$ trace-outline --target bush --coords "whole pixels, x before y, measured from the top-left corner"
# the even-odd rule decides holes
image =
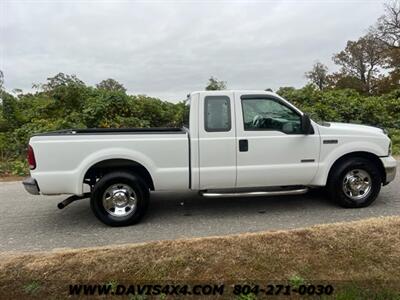
[[[114,90],[100,89],[87,86],[77,78],[62,74],[51,79],[41,92],[21,94],[17,97],[0,90],[0,157],[0,175],[10,174],[17,175],[27,172],[25,161],[26,148],[30,136],[35,133],[70,128],[86,128],[101,127],[105,128],[140,127],[181,127],[184,111],[184,102],[174,104],[143,95],[129,95],[123,90]],[[300,89],[289,87],[279,89],[278,94],[289,100],[309,115],[314,120],[361,123],[390,129],[393,142],[393,150],[394,154],[400,154],[400,89],[381,96],[364,96],[351,89],[320,91],[310,85]]]
[[[15,159],[13,160],[0,162],[0,175],[3,176],[24,176],[28,175],[29,171],[28,165],[26,160],[24,159]]]
[[[344,90],[334,90],[320,91],[311,86],[307,86],[301,89],[285,88],[278,90],[278,94],[297,105],[300,109],[309,114],[311,118],[317,121],[326,121],[356,123],[380,127],[389,130],[393,145],[393,154],[400,154],[400,90],[396,90],[388,94],[377,96],[364,96],[353,90],[346,89]]]
[[[392,129],[394,128],[387,130],[389,131],[389,135],[392,141],[392,153],[395,155],[400,155],[400,129]]]
[[[183,119],[183,103],[174,104],[143,95],[133,96],[127,94],[122,90],[111,90],[88,87],[76,79],[72,79],[68,77],[65,83],[54,82],[45,86],[44,90],[36,93],[21,94],[17,97],[0,90],[0,140],[0,175],[23,175],[28,172],[25,161],[26,150],[30,136],[37,133],[70,128],[92,128],[97,127],[101,128],[146,127],[180,127]]]
[[[364,96],[353,90],[346,89],[344,90],[333,90],[321,91],[317,90],[311,86],[307,86],[301,89],[290,89],[286,88],[278,90],[278,94],[295,104],[312,118],[318,121],[322,120],[327,121],[359,123],[374,126],[389,128],[396,128],[400,129],[400,89],[389,94],[380,96]]]

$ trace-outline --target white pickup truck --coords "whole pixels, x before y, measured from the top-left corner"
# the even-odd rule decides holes
[[[35,135],[30,139],[28,157],[31,175],[23,183],[28,193],[45,195],[66,194],[72,195],[59,204],[59,209],[76,200],[90,197],[91,208],[99,220],[111,226],[122,226],[137,223],[145,213],[148,206],[150,191],[183,190],[195,190],[207,197],[257,196],[298,194],[305,193],[309,188],[326,186],[333,200],[343,207],[366,207],[375,200],[381,188],[394,179],[396,172],[396,161],[391,155],[391,141],[382,129],[360,125],[336,123],[316,123],[294,106],[274,93],[262,91],[201,91],[191,93],[187,100],[187,122],[183,128],[118,129],[87,129],[65,130]]]

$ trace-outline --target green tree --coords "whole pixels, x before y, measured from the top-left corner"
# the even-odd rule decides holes
[[[379,67],[384,64],[385,58],[383,47],[381,42],[372,35],[367,35],[355,41],[348,41],[345,49],[333,56],[334,62],[342,67],[341,70],[342,74],[351,77],[357,78],[360,83],[362,88],[361,92],[368,94],[372,94],[373,88],[372,84],[379,73]],[[348,86],[348,88],[355,88],[352,86]]]
[[[3,74],[2,70],[0,70],[0,90],[4,89],[3,88],[4,80],[4,72]]]
[[[17,106],[18,104],[16,99],[10,94],[4,91],[0,91],[1,94],[2,106],[3,117],[6,122],[6,127],[7,129],[16,128],[19,124],[17,114]]]
[[[305,76],[311,83],[316,85],[320,90],[323,90],[326,86],[327,85],[328,67],[320,62],[316,62],[313,66],[311,71],[305,72]]]
[[[382,81],[378,82],[379,88],[382,92],[398,88],[400,84],[400,0],[392,1],[385,4],[385,9],[384,14],[380,17],[375,25],[370,29],[370,33],[382,42],[385,46],[386,63],[384,67],[389,70],[389,76],[382,77]]]
[[[212,76],[209,79],[207,86],[206,85],[205,90],[225,90],[227,88],[226,83],[225,81],[221,81],[216,78]]]
[[[52,77],[47,78],[47,82],[41,85],[44,94],[52,99],[53,104],[50,104],[51,107],[48,107],[56,117],[64,117],[68,116],[72,112],[78,112],[81,110],[86,98],[88,98],[92,88],[86,86],[84,82],[75,75],[70,75],[62,73],[59,73]]]
[[[359,92],[363,92],[364,91],[364,87],[360,79],[357,77],[353,75],[347,73],[337,72],[336,72],[331,74],[327,75],[327,87],[331,89],[338,89],[336,90],[345,89],[349,89],[347,88],[353,89]]]
[[[385,4],[385,11],[383,15],[379,18],[375,26],[371,28],[372,34],[379,38],[383,42],[390,48],[395,48],[400,49],[400,0],[394,0]]]
[[[83,86],[85,85],[83,81],[79,79],[76,75],[69,75],[61,72],[52,77],[47,78],[47,82],[45,84],[39,85],[34,85],[34,87],[40,87],[45,91],[50,91],[55,89],[59,87],[70,86]]]
[[[97,84],[96,87],[99,89],[111,91],[117,91],[126,92],[126,89],[122,84],[115,80],[111,78],[104,80]]]

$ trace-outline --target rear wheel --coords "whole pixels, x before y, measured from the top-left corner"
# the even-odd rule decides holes
[[[149,190],[145,183],[137,176],[126,172],[114,172],[104,175],[95,185],[91,197],[91,208],[96,217],[102,222],[111,226],[125,226],[134,224],[140,221],[147,209],[149,200]]]
[[[350,158],[343,161],[333,169],[328,182],[328,191],[333,201],[344,207],[351,208],[356,208],[369,206],[376,198],[380,191],[382,179],[378,167],[366,159],[362,158]]]

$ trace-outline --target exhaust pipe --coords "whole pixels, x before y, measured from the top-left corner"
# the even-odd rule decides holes
[[[84,194],[80,196],[76,195],[73,195],[67,198],[61,202],[57,204],[57,206],[59,209],[63,209],[64,208],[73,202],[90,197],[90,193],[84,193]]]

